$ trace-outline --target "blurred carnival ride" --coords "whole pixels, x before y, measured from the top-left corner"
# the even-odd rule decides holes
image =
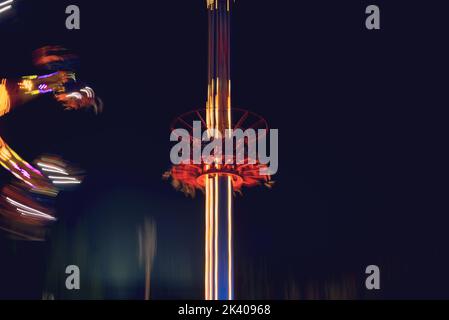
[[[201,190],[205,195],[204,296],[206,300],[234,300],[234,251],[233,228],[233,193],[241,193],[242,188],[262,185],[271,188],[273,182],[270,175],[260,173],[266,166],[258,160],[245,155],[243,161],[236,161],[237,150],[245,150],[249,144],[255,142],[249,138],[239,140],[229,153],[214,154],[208,159],[200,159],[196,164],[194,159],[189,159],[188,163],[174,164],[162,177],[168,179],[176,189],[193,196],[196,190]],[[171,131],[182,129],[188,133],[188,139],[193,146],[197,145],[202,150],[204,142],[217,141],[221,144],[224,139],[234,139],[228,132],[250,129],[257,130],[265,135],[269,129],[265,119],[253,112],[232,107],[231,98],[231,30],[230,25],[233,0],[206,0],[209,26],[208,39],[208,80],[206,108],[189,112],[178,117],[172,124]],[[207,132],[206,139],[196,138],[195,134],[194,121],[201,122],[200,132]]]
[[[12,174],[15,178],[12,182],[2,188],[0,196],[0,229],[6,232],[10,236],[16,239],[38,241],[44,240],[49,225],[57,220],[54,206],[56,197],[60,191],[80,184],[83,180],[84,174],[82,170],[57,156],[41,156],[31,164],[24,160],[0,137],[0,165]],[[1,79],[0,88],[0,116],[6,115],[18,106],[22,105],[41,95],[50,94],[67,110],[91,109],[97,114],[102,111],[103,103],[96,95],[93,89],[77,79],[76,72],[79,62],[78,56],[59,46],[46,46],[35,51],[33,55],[34,66],[47,72],[41,75],[27,75],[17,79]]]

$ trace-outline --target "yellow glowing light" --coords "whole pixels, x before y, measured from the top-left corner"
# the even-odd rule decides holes
[[[38,78],[38,76],[36,75],[32,75],[28,76],[23,76],[22,79],[26,79],[33,80]]]
[[[27,92],[32,92],[34,87],[34,85],[32,81],[28,79],[26,79],[19,83],[19,85],[20,89],[25,90]]]
[[[219,0],[206,0],[207,6],[207,8],[212,10],[215,9],[213,8],[218,9],[218,1],[221,1]],[[232,0],[227,0],[227,11],[230,11],[230,1]]]
[[[9,112],[11,107],[9,94],[8,93],[6,86],[6,79],[2,79],[0,86],[0,116],[2,116]]]
[[[7,152],[8,150],[9,154],[13,154],[11,155],[20,161],[23,162],[24,162],[22,158],[13,150],[12,150],[9,146]]]
[[[215,129],[219,129],[219,107],[220,109],[219,100],[219,78],[217,78],[216,86],[216,90],[217,94],[215,96],[215,120],[216,124],[215,125]]]

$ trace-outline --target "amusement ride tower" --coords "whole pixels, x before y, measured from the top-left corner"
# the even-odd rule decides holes
[[[251,162],[245,154],[245,162],[237,164],[233,161],[218,161],[208,164],[203,160],[198,164],[179,164],[172,167],[169,174],[177,186],[182,186],[183,190],[201,189],[205,195],[205,300],[234,300],[234,266],[233,243],[233,194],[244,186],[249,187],[262,184],[270,185],[271,179],[269,175],[261,175],[259,170],[265,166],[256,160]],[[230,16],[233,0],[206,0],[207,4],[209,28],[208,39],[208,92],[206,108],[189,112],[177,118],[172,125],[172,129],[183,128],[190,132],[190,138],[192,143],[202,144],[193,133],[194,127],[190,124],[194,121],[200,121],[202,129],[207,130],[214,129],[220,132],[221,138],[226,138],[227,129],[239,129],[244,130],[249,128],[265,132],[269,129],[264,119],[252,112],[240,109],[231,108],[230,46]],[[249,140],[244,140],[244,145],[248,144]]]

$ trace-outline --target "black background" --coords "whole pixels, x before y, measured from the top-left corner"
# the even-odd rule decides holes
[[[315,284],[323,288],[330,283],[356,283],[353,298],[449,298],[447,215],[447,180],[444,176],[446,145],[448,52],[446,7],[443,1],[295,1],[239,0],[233,13],[232,55],[233,105],[257,112],[267,119],[271,128],[279,128],[279,170],[273,190],[261,188],[248,189],[235,203],[236,290],[238,298],[286,298],[287,286],[298,286],[300,294],[293,298],[308,298],[308,286]],[[205,105],[207,82],[207,19],[204,1],[17,1],[13,14],[0,21],[0,75],[7,77],[32,73],[31,51],[45,44],[60,44],[81,55],[80,77],[88,81],[105,102],[105,112],[97,118],[88,113],[63,112],[51,97],[41,98],[0,120],[0,135],[23,157],[30,160],[44,152],[56,153],[88,170],[88,178],[78,191],[64,194],[58,201],[60,219],[49,241],[43,244],[0,242],[0,298],[40,298],[47,281],[64,278],[65,265],[79,264],[87,282],[79,293],[59,294],[63,298],[142,298],[142,273],[134,256],[136,227],[146,215],[154,218],[158,226],[158,246],[152,288],[153,298],[202,298],[203,198],[187,199],[160,178],[169,165],[169,124],[177,115]],[[376,263],[381,269],[381,290],[372,293],[364,289],[365,266]],[[81,10],[81,31],[65,30],[65,6],[78,3]],[[381,30],[369,31],[365,28],[365,7],[373,3],[381,8]],[[95,296],[89,283],[99,283],[103,295]],[[78,262],[80,249],[88,258]],[[5,171],[1,181],[10,180]],[[55,261],[55,252],[62,252]]]

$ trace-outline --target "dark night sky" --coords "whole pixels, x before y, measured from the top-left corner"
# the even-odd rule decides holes
[[[280,134],[280,167],[273,190],[258,188],[247,190],[235,202],[237,290],[242,298],[251,297],[245,281],[266,269],[270,298],[284,298],[284,285],[292,279],[300,286],[335,279],[343,281],[355,276],[358,288],[357,298],[449,298],[447,215],[447,184],[440,169],[445,155],[446,119],[448,60],[446,12],[441,1],[373,1],[381,6],[382,31],[368,32],[364,26],[366,1],[323,0],[295,1],[239,0],[234,11],[232,30],[233,105],[262,114]],[[98,118],[86,113],[62,112],[50,97],[41,98],[0,120],[0,134],[20,154],[30,160],[45,152],[52,152],[81,165],[89,174],[84,185],[77,191],[62,195],[58,205],[62,217],[53,234],[67,230],[67,248],[74,248],[82,230],[87,233],[90,262],[86,267],[115,271],[111,256],[133,260],[120,249],[132,247],[135,228],[144,215],[153,216],[158,226],[158,246],[153,293],[158,298],[201,298],[203,229],[202,196],[190,201],[160,178],[169,165],[169,124],[179,114],[204,106],[206,97],[207,23],[204,0],[136,1],[118,5],[110,1],[18,1],[14,17],[0,23],[0,75],[9,76],[33,73],[30,56],[32,50],[46,44],[62,44],[81,56],[80,76],[92,86],[105,102],[105,112]],[[44,245],[0,241],[0,297],[40,298],[50,255],[57,241],[55,237]],[[369,293],[363,289],[365,266],[378,263],[382,272],[382,291]],[[139,281],[133,278],[117,284],[105,276],[100,282],[106,287],[122,286],[124,294],[110,297],[138,297]],[[77,3],[81,9],[81,31],[65,30],[65,6]],[[67,262],[61,260],[64,266],[76,259],[66,252]],[[1,173],[2,183],[9,180],[7,173]],[[138,268],[129,262],[129,274]]]

